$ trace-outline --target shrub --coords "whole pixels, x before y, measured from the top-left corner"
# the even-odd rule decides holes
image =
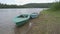
[[[53,10],[60,10],[60,2],[57,2],[53,4],[50,9]]]

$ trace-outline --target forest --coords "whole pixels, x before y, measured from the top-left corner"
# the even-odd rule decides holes
[[[11,4],[11,5],[0,3],[0,8],[48,8],[54,3],[30,3],[22,5],[16,5],[12,4],[14,5]]]

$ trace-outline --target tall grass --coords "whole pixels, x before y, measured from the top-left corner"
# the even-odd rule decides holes
[[[50,8],[50,10],[52,10],[56,11],[60,10],[60,0],[59,2],[55,2]]]

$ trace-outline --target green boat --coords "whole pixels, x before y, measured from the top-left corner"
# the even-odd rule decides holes
[[[14,22],[16,23],[16,26],[21,26],[28,22],[28,21],[30,17],[31,16],[27,14],[24,14],[20,15],[14,18]]]
[[[31,15],[30,13],[30,18],[32,18],[33,19],[38,17],[38,13],[32,13]]]
[[[30,18],[31,19],[32,17],[32,19],[37,17],[39,15],[37,13],[34,13],[30,14],[24,14],[17,16],[13,19],[14,23],[16,23],[16,26],[21,26],[28,22]]]

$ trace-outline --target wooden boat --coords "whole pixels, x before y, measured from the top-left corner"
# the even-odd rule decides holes
[[[28,21],[30,17],[31,16],[27,14],[24,14],[20,15],[14,18],[14,22],[16,23],[16,26],[21,26],[28,22]]]

